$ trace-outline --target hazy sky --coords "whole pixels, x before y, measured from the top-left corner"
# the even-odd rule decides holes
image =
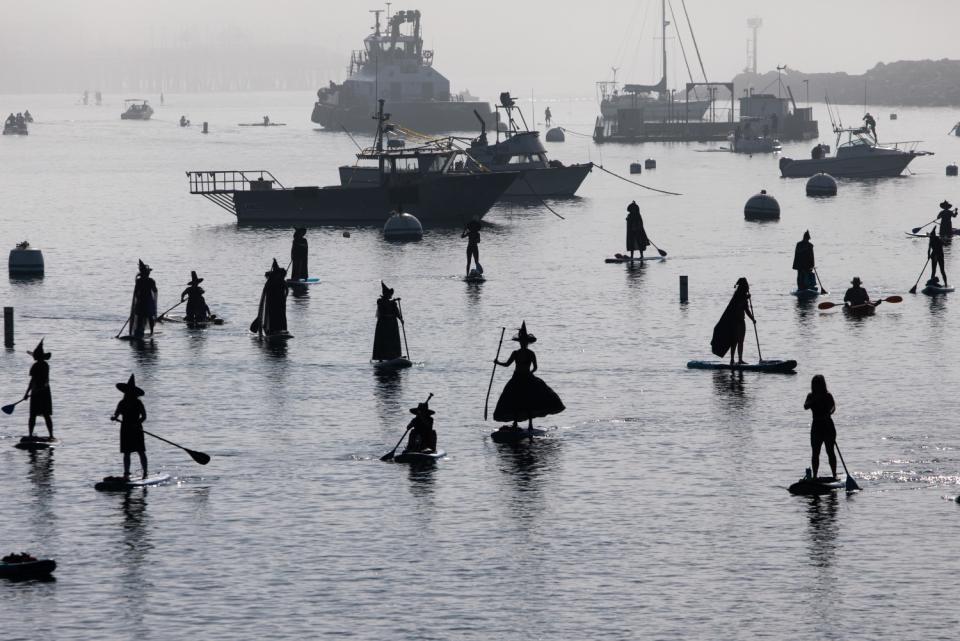
[[[423,12],[426,46],[436,50],[435,66],[451,79],[455,90],[466,88],[489,97],[505,87],[517,94],[592,95],[595,81],[609,77],[611,65],[622,67],[619,78],[635,82],[657,81],[654,32],[658,23],[659,0],[591,0],[587,2],[532,0],[413,0],[392,5],[394,9],[419,8]],[[0,53],[9,61],[39,49],[68,56],[133,44],[152,45],[203,41],[315,43],[329,49],[345,66],[350,50],[359,47],[373,20],[367,9],[379,8],[378,2],[349,0],[162,0],[47,0],[39,3],[17,3],[16,11],[5,11],[0,26]],[[858,74],[882,60],[960,57],[955,32],[960,21],[960,0],[690,0],[686,0],[710,80],[728,80],[746,66],[747,17],[761,16],[759,55],[761,72],[782,63],[803,71],[846,71]],[[670,39],[672,70],[682,71],[682,63],[675,41]],[[682,12],[681,0],[672,0],[675,12]],[[671,73],[671,84],[687,79]]]

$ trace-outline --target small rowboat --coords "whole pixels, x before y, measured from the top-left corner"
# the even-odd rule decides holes
[[[436,451],[424,451],[420,452],[412,451],[405,451],[395,456],[392,461],[399,463],[408,463],[412,465],[431,465],[435,463],[440,459],[446,457],[446,452],[441,449]]]
[[[860,317],[874,315],[877,306],[871,303],[865,303],[857,305],[844,304],[844,312],[854,317]]]
[[[145,479],[124,479],[123,477],[109,476],[105,477],[102,481],[96,483],[94,488],[99,491],[122,491],[141,487],[156,486],[170,481],[171,477],[168,473],[161,473],[146,477]]]
[[[52,448],[60,444],[59,440],[55,438],[36,436],[22,436],[18,443],[14,443],[14,447],[22,450],[33,451],[48,449]]]
[[[641,263],[649,261],[658,261],[662,262],[666,260],[666,257],[656,256],[650,256],[642,257],[638,256],[633,258],[627,255],[615,254],[614,257],[605,259],[605,263],[612,264],[620,264],[625,263],[630,264],[637,263]]]
[[[538,428],[527,429],[518,427],[514,427],[511,425],[504,425],[496,431],[491,433],[490,437],[493,442],[504,444],[518,444],[527,441],[533,442],[534,437],[545,436],[546,431]]]
[[[751,371],[773,373],[793,373],[797,365],[797,361],[791,360],[768,359],[756,363],[736,364],[732,365],[728,362],[724,361],[688,361],[687,367],[693,369],[728,370],[739,371]]]
[[[845,488],[846,483],[834,477],[819,477],[815,478],[803,478],[789,486],[788,490],[791,494],[800,495],[821,495],[828,494],[834,491]]]
[[[807,288],[803,289],[796,289],[791,291],[791,295],[795,296],[799,298],[814,298],[819,296],[820,294],[819,288]]]
[[[374,367],[378,369],[388,370],[393,369],[400,369],[412,367],[412,363],[407,357],[398,357],[393,359],[377,361],[373,361]]]
[[[13,579],[27,579],[48,577],[56,568],[56,562],[51,559],[45,559],[41,560],[35,559],[35,560],[20,562],[0,562],[0,578]]]

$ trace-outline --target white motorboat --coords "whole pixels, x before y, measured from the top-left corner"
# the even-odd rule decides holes
[[[810,159],[801,159],[781,158],[779,165],[782,177],[810,177],[823,172],[835,177],[854,178],[893,177],[900,175],[913,159],[919,156],[932,155],[933,152],[916,150],[920,141],[909,141],[880,144],[870,136],[869,130],[862,128],[834,128],[837,135],[837,153],[832,156],[822,150],[824,146],[818,145],[814,148]],[[840,139],[845,132],[848,136],[848,141],[840,145]]]

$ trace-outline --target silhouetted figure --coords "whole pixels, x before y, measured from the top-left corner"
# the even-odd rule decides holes
[[[467,223],[465,228],[461,235],[461,238],[468,238],[468,243],[466,253],[467,259],[466,272],[469,277],[471,270],[471,261],[475,264],[477,272],[482,275],[483,269],[479,262],[479,249],[481,222],[477,219],[473,219]]]
[[[844,302],[852,306],[863,305],[871,302],[868,292],[861,286],[862,280],[858,277],[854,277],[851,282],[851,287],[847,289],[844,298]]]
[[[116,388],[124,394],[123,398],[118,404],[111,420],[116,421],[120,415],[120,450],[123,455],[124,474],[123,479],[128,480],[130,476],[130,454],[135,452],[139,455],[142,471],[142,478],[148,478],[148,466],[144,440],[143,423],[147,417],[146,409],[139,397],[144,396],[144,391],[135,385],[135,378],[132,373],[127,383],[116,383]]]
[[[179,123],[181,127],[187,127],[189,124],[189,122],[184,115],[181,115]]]
[[[819,143],[813,147],[811,151],[811,158],[815,160],[821,159],[824,157],[825,153],[823,145]]]
[[[24,117],[22,113],[18,112],[16,115],[16,123],[18,127],[21,127],[25,125],[25,122]]]
[[[813,417],[811,426],[810,439],[812,451],[811,464],[813,479],[817,478],[819,466],[819,456],[822,445],[826,447],[826,451],[833,479],[837,477],[835,450],[836,433],[832,415],[836,409],[834,399],[828,391],[824,376],[819,374],[814,376],[811,381],[811,392],[807,395],[803,408],[811,410]]]
[[[5,121],[5,125],[9,125],[12,126],[16,124],[16,119],[15,115],[11,112]]]
[[[435,452],[437,445],[437,434],[433,427],[434,421],[433,416],[435,412],[429,408],[428,401],[408,410],[415,416],[408,425],[410,432],[404,452]]]
[[[205,290],[199,286],[204,279],[198,277],[196,271],[191,271],[191,281],[187,284],[187,288],[181,293],[181,301],[187,300],[185,319],[186,323],[197,323],[206,322],[211,316],[210,310],[205,301],[204,296]]]
[[[32,123],[34,120],[31,114],[30,114],[29,110],[25,110],[23,114],[24,118],[24,120],[28,123]]]
[[[381,281],[382,295],[377,301],[377,319],[372,359],[376,361],[387,361],[401,357],[402,355],[399,323],[403,322],[397,299],[393,299],[394,290],[388,287]]]
[[[271,270],[265,273],[266,281],[263,287],[259,310],[260,331],[267,336],[277,335],[287,331],[286,304],[289,288],[286,283],[286,270],[280,267],[274,257]]]
[[[796,244],[792,268],[797,271],[797,290],[810,289],[816,289],[816,284],[815,275],[813,271],[815,266],[814,247],[810,240],[811,237],[808,230],[804,232],[803,239]]]
[[[745,317],[749,317],[752,322],[756,323],[750,307],[749,283],[745,277],[740,277],[736,283],[736,289],[720,319],[714,328],[711,343],[712,352],[718,357],[722,357],[730,350],[730,365],[734,365],[735,351],[738,355],[738,363],[743,365],[743,349],[746,330]]]
[[[951,242],[953,235],[952,219],[957,217],[958,213],[956,207],[951,211],[952,204],[945,200],[940,204],[941,210],[936,218],[940,221],[939,236],[946,242]]]
[[[872,136],[875,142],[879,142],[878,141],[876,130],[876,122],[873,116],[868,112],[862,119],[864,123],[866,129],[870,130]]]
[[[292,269],[291,280],[306,280],[308,277],[308,242],[305,236],[307,231],[306,227],[300,227],[295,229],[291,250],[291,259]]]
[[[153,335],[157,312],[157,301],[158,293],[156,283],[150,276],[152,269],[140,259],[137,264],[139,272],[136,278],[129,322],[129,335],[135,337],[143,337],[147,326],[149,326],[150,334]]]
[[[50,359],[51,354],[44,351],[42,339],[32,353],[35,362],[31,367],[29,372],[30,380],[23,399],[30,398],[29,410],[28,431],[29,436],[33,437],[36,420],[38,416],[43,416],[47,429],[49,438],[53,440],[52,405],[52,399],[49,381],[49,366],[46,361]]]
[[[928,249],[928,257],[931,263],[931,280],[936,278],[938,266],[943,277],[944,287],[948,287],[947,277],[944,266],[944,247],[943,240],[937,235],[936,230],[931,229],[928,235],[929,240]]]
[[[639,207],[634,200],[627,207],[628,215],[626,218],[626,248],[630,253],[630,258],[634,258],[634,251],[639,251],[641,260],[645,250],[650,244],[647,236],[645,230]]]
[[[545,126],[550,128],[552,121],[552,114],[551,110],[548,105],[545,110],[544,114],[545,120]]]
[[[270,122],[270,121],[269,117],[265,115],[264,117],[263,115],[263,125],[265,126],[269,126]]]
[[[511,339],[519,343],[519,349],[515,350],[505,362],[494,361],[496,365],[507,367],[515,363],[515,369],[513,375],[504,388],[497,403],[493,416],[495,421],[512,421],[512,427],[518,429],[518,421],[528,420],[528,430],[533,428],[533,419],[563,412],[565,407],[558,395],[542,380],[534,375],[538,368],[536,354],[527,347],[538,339],[532,334],[528,334],[524,321],[517,335]]]

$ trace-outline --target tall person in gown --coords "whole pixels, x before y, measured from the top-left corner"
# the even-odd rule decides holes
[[[291,276],[291,280],[305,280],[309,278],[308,271],[308,242],[306,238],[307,229],[304,227],[297,227],[295,231],[291,249],[291,263],[292,269]]]
[[[131,313],[128,321],[130,337],[142,338],[148,325],[151,336],[153,334],[157,316],[157,306],[158,290],[155,282],[150,275],[152,269],[140,259],[138,265],[138,274],[136,278],[131,307]]]
[[[718,322],[715,326],[711,343],[712,353],[721,358],[730,350],[730,366],[734,365],[735,352],[738,356],[737,364],[744,364],[743,357],[743,349],[746,330],[745,317],[749,317],[752,322],[756,323],[750,308],[750,296],[748,280],[744,277],[737,279],[735,292]]]
[[[807,289],[816,289],[816,283],[814,271],[815,263],[814,247],[810,240],[811,237],[809,231],[805,231],[802,240],[796,243],[792,268],[797,272],[796,282],[798,292]]]
[[[127,382],[116,384],[117,389],[122,392],[124,396],[117,406],[111,420],[120,422],[120,450],[123,455],[124,474],[123,478],[128,481],[130,477],[130,453],[138,453],[142,470],[142,478],[148,478],[148,463],[145,449],[143,423],[146,419],[147,415],[144,405],[140,399],[144,395],[144,391],[136,386],[135,378],[132,373]]]
[[[267,336],[279,335],[287,332],[286,305],[289,289],[286,283],[286,270],[280,267],[274,258],[271,270],[265,273],[266,281],[263,287],[259,309],[259,324],[262,333]]]
[[[376,325],[372,359],[379,362],[392,360],[403,356],[401,344],[399,323],[404,322],[397,300],[393,298],[394,290],[388,287],[381,280],[381,297],[377,299]]]
[[[537,341],[536,336],[527,332],[524,321],[517,334],[511,339],[519,343],[519,348],[513,351],[505,363],[495,359],[494,364],[505,367],[515,364],[514,373],[503,389],[493,414],[494,420],[502,422],[512,421],[512,427],[519,430],[518,421],[528,421],[528,430],[532,431],[534,418],[539,418],[563,412],[566,408],[558,395],[542,380],[534,375],[538,369],[536,354],[528,346]]]
[[[30,397],[28,427],[28,435],[33,438],[37,416],[43,416],[50,440],[54,439],[52,417],[52,397],[49,379],[50,373],[49,366],[46,361],[50,359],[51,354],[44,351],[42,339],[32,353],[35,362],[31,367],[29,372],[30,380],[23,399]]]
[[[206,303],[204,296],[205,290],[199,286],[205,279],[198,277],[196,271],[191,271],[191,281],[187,284],[187,288],[181,293],[181,302],[187,300],[185,319],[187,323],[199,323],[206,322],[211,316],[209,308]]]
[[[650,243],[645,231],[643,220],[641,216],[639,206],[633,200],[627,208],[628,214],[626,218],[626,249],[629,253],[631,260],[634,256],[634,251],[639,251],[641,260],[645,251]]]

